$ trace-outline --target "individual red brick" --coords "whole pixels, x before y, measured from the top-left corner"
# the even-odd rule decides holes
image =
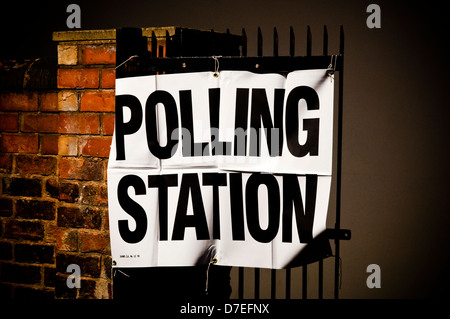
[[[83,137],[81,141],[81,155],[100,157],[109,157],[110,148],[112,140],[112,137],[109,136],[105,137],[97,136],[95,137]]]
[[[87,65],[92,64],[115,64],[116,58],[116,46],[112,44],[102,44],[100,45],[84,45],[81,50],[82,54],[82,63]]]
[[[83,209],[79,206],[71,207],[67,207],[63,206],[58,208],[57,213],[57,225],[61,227],[78,228],[100,229],[102,222],[102,215],[101,210],[93,207]]]
[[[59,230],[59,228],[56,224],[56,220],[55,222],[47,222],[45,225],[45,231],[44,242],[49,243],[55,243],[56,241],[57,234]]]
[[[71,44],[67,45],[63,43],[60,43],[57,48],[58,56],[58,64],[63,65],[76,65],[78,62],[78,46],[76,45]]]
[[[12,251],[12,247],[11,243],[5,242],[0,242],[0,260],[12,260],[13,253]]]
[[[0,115],[0,132],[4,131],[17,132],[18,130],[19,124],[18,126],[19,121],[19,117],[17,113],[3,113],[1,114]]]
[[[113,135],[114,131],[114,127],[115,115],[113,114],[103,114],[103,129],[102,131],[103,135]]]
[[[40,197],[42,194],[42,184],[40,179],[36,178],[31,178],[9,177],[3,177],[3,193],[14,196]]]
[[[59,136],[57,135],[42,135],[40,136],[41,150],[41,154],[46,155],[57,155],[58,153],[58,144]]]
[[[116,78],[115,73],[115,69],[102,69],[102,74],[101,79],[102,87],[103,89],[110,88],[115,88],[115,80]]]
[[[11,263],[4,263],[2,266],[2,271],[0,274],[0,281],[5,282],[10,282],[24,284],[38,284],[41,280],[41,267],[29,265],[29,266],[13,264]]]
[[[73,203],[77,201],[79,197],[79,185],[75,183],[69,182],[62,182],[60,183],[59,192],[59,200]]]
[[[58,69],[57,84],[59,88],[99,88],[99,69]]]
[[[59,136],[58,147],[58,153],[59,155],[70,156],[77,156],[78,154],[78,136],[65,135],[61,135]]]
[[[40,110],[46,112],[54,112],[58,111],[58,93],[56,92],[45,92],[40,94]]]
[[[56,179],[48,179],[46,183],[46,192],[52,197],[58,199],[62,201],[73,203],[77,201],[79,197],[80,192],[79,191],[79,185],[74,182],[63,182]]]
[[[115,108],[115,92],[110,90],[104,91],[98,90],[100,91],[88,92],[83,92],[81,96],[81,111],[104,112],[114,112]]]
[[[79,234],[79,241],[80,245],[79,250],[84,253],[91,252],[110,253],[110,243],[109,232],[107,232],[96,230],[80,230],[78,236]]]
[[[38,111],[38,94],[35,92],[31,92],[27,91],[29,92],[17,93],[18,92],[12,93],[4,93],[0,94],[0,111]]]
[[[57,229],[55,233],[56,241],[56,249],[60,251],[77,251],[78,249],[78,231],[73,229],[67,228],[57,227]]]
[[[38,153],[39,149],[39,143],[37,134],[2,134],[0,137],[0,151],[8,153],[8,152],[31,153]]]
[[[18,199],[16,206],[16,216],[21,218],[30,219],[55,220],[55,203],[48,201],[32,200]]]
[[[0,154],[0,172],[6,173],[10,173],[11,172],[12,164],[12,158],[10,155],[4,154]]]
[[[57,199],[59,198],[59,180],[55,178],[51,178],[46,181],[45,188],[46,193],[50,196]]]
[[[78,99],[78,95],[77,91],[73,90],[60,90],[58,93],[58,110],[61,111],[77,111],[79,110]]]
[[[45,266],[44,267],[44,286],[49,287],[55,287],[55,283],[56,271],[55,267],[49,266],[51,267]],[[51,299],[52,301],[54,298],[54,296],[52,296]]]
[[[34,245],[26,244],[16,244],[14,249],[15,253],[15,260],[19,262],[32,263],[54,263],[54,245],[40,245],[32,244]]]
[[[99,134],[100,130],[100,119],[98,114],[92,114],[74,113],[70,112],[66,113],[64,112],[59,115],[59,133],[78,134]]]
[[[17,220],[12,219],[6,220],[5,229],[5,233],[4,237],[9,238],[30,240],[34,241],[38,240],[42,240],[44,237],[44,226],[41,221],[23,220]]]
[[[5,198],[0,198],[0,216],[3,217],[7,217],[12,216],[13,212],[13,202],[11,199]]]
[[[56,173],[56,167],[57,161],[55,157],[41,156],[36,156],[20,155],[16,157],[16,165],[15,169],[16,173],[25,174],[33,174],[48,175]]]
[[[89,180],[96,181],[103,180],[104,176],[104,165],[102,160],[97,158],[84,158],[68,157],[64,157],[60,159],[59,166],[59,177],[67,179],[85,180]]]
[[[96,183],[95,182],[86,184],[82,188],[82,203],[84,204],[98,206],[108,206],[108,195],[107,188],[106,184]]]
[[[31,132],[52,133],[57,133],[59,128],[59,114],[43,113],[32,113],[30,114],[25,114],[23,115],[21,128],[22,132]]]

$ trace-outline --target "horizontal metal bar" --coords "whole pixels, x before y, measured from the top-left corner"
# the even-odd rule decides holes
[[[219,58],[219,71],[228,70],[233,70],[240,71],[244,70],[259,73],[278,73],[291,72],[296,70],[319,69],[327,69],[331,62],[333,56],[279,56],[249,57],[223,56]],[[209,71],[214,71],[215,65],[215,60],[211,57],[167,57],[163,58],[146,57],[142,58],[137,58],[135,67],[130,68],[130,71],[127,76],[148,75],[158,72],[175,73]],[[335,71],[341,71],[341,66],[342,56],[337,55],[335,61],[336,66]]]

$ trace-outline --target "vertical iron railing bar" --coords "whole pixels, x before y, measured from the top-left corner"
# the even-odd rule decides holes
[[[151,49],[152,57],[157,57],[157,41],[156,36],[154,32],[155,31],[152,31],[151,38]]]
[[[288,300],[290,299],[290,295],[291,277],[291,268],[287,268],[286,270],[285,279],[285,299]],[[289,38],[290,42],[289,47],[290,45],[289,53],[291,57],[295,57],[295,35],[294,30],[292,26],[290,26],[290,36]]]
[[[308,274],[308,268],[306,263],[302,268],[302,299],[306,299],[308,298],[307,294],[308,286],[307,282]]]
[[[260,298],[260,268],[254,268],[254,273],[255,279],[254,277],[255,282],[254,287],[254,299],[257,300]]]
[[[241,53],[243,57],[246,57],[247,55],[247,38],[245,28],[242,28],[242,53]]]
[[[254,289],[254,299],[259,299],[259,293],[260,273],[260,269],[258,268],[254,268],[254,278],[255,282]],[[257,54],[259,58],[263,56],[263,38],[262,34],[261,29],[262,28],[258,27],[257,50]]]
[[[171,57],[173,53],[172,52],[172,45],[169,33],[167,29],[165,33],[166,49],[166,56]]]
[[[175,42],[177,46],[176,54],[181,57],[185,56],[184,51],[184,44],[183,46],[184,39],[183,30],[179,28],[177,28],[175,32],[175,36],[177,36],[178,33],[178,38]]]
[[[263,38],[262,34],[261,29],[262,28],[258,27],[258,31],[257,48],[257,55],[258,57],[262,57],[263,53]]]
[[[319,274],[318,279],[318,299],[323,299],[323,259],[320,259],[318,263]]]
[[[279,47],[279,39],[277,29],[278,28],[274,27],[273,36],[273,56],[277,57],[279,53],[278,49]],[[271,299],[275,299],[276,291],[276,269],[272,269],[271,272]]]
[[[319,269],[318,296],[319,299],[323,299],[323,259],[319,259],[319,266],[318,264]],[[327,27],[325,24],[323,27],[323,46],[322,55],[327,57],[328,53],[328,32]]]
[[[318,278],[318,299],[323,299],[323,259],[320,259],[318,263],[318,273],[319,271]],[[323,56],[327,56],[328,54],[328,34],[327,27],[328,26],[324,25],[323,32],[323,53],[322,51]]]
[[[328,34],[327,27],[328,26],[324,25],[323,32],[323,55],[326,56],[328,55]]]
[[[307,27],[307,41],[306,52],[306,56],[311,56],[312,50],[312,38],[311,29],[309,25]]]
[[[226,41],[226,47],[227,49],[231,48],[231,41],[230,39],[231,33],[229,28],[227,28],[226,31],[227,36]],[[225,53],[228,55],[233,55],[228,51]]]
[[[275,269],[271,269],[271,299],[276,299],[276,280],[277,270]]]
[[[215,39],[216,41],[215,33],[214,29],[211,29],[211,35],[210,54],[212,56],[216,54],[216,48]]]
[[[338,103],[338,107],[337,148],[337,167],[336,178],[337,182],[336,189],[336,216],[335,227],[336,231],[340,231],[341,203],[341,193],[342,171],[342,135],[343,113],[343,74],[344,52],[344,34],[343,27],[341,24],[340,29],[340,39],[339,52],[341,56],[341,68],[339,71]],[[334,295],[335,299],[339,299],[340,279],[340,242],[338,236],[335,240],[335,280]]]
[[[240,266],[242,267],[238,267],[238,297],[239,299],[243,299],[244,293],[244,267]],[[242,28],[242,50],[241,54],[243,57],[247,57],[247,37],[245,28]],[[258,38],[258,51],[259,49],[259,36]],[[260,32],[260,29],[257,30]]]
[[[226,31],[227,36],[226,41],[226,46],[227,50],[230,48],[231,48],[231,41],[230,39],[231,33],[229,28],[227,28]],[[227,55],[233,55],[229,52],[231,51],[227,51],[226,54]]]
[[[302,297],[303,299],[307,299],[307,290],[308,286],[307,283],[307,279],[308,265],[306,264],[302,266]],[[307,40],[306,51],[306,56],[310,57],[312,52],[311,48],[312,44],[312,35],[310,26],[308,24],[307,29],[307,37],[306,42]]]
[[[278,35],[276,27],[274,27],[273,44],[273,56],[277,57],[278,55],[279,38]]]
[[[290,49],[289,53],[291,57],[295,56],[295,36],[294,31],[292,25],[290,28]]]
[[[238,297],[239,299],[243,299],[244,293],[244,267],[239,267],[238,270]]]
[[[238,267],[238,299],[243,299],[244,293],[244,267],[240,266],[242,267]],[[247,37],[245,29],[246,28],[242,28],[242,33],[241,37],[242,47],[241,55],[244,57],[248,56],[247,55]]]
[[[286,275],[285,286],[286,290],[285,293],[285,299],[288,300],[290,299],[291,291],[291,268],[286,268]]]

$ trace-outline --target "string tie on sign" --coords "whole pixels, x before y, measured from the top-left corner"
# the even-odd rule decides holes
[[[118,65],[117,65],[115,69],[117,69],[130,60],[134,58],[137,58],[138,56],[139,55],[135,55],[131,56],[127,59]]]
[[[330,79],[332,82],[334,78],[335,68],[336,70],[337,55],[332,55],[331,58],[331,60],[326,72],[327,76],[331,78]]]
[[[223,57],[221,56],[212,56],[212,57],[214,60],[215,65],[214,66],[214,72],[213,74],[214,78],[218,78],[219,74],[219,58]]]
[[[219,260],[215,257],[213,257],[210,261],[207,267],[206,276],[206,284],[205,291],[206,295],[208,295],[209,283],[209,275],[210,267],[212,264],[216,264],[218,261]]]

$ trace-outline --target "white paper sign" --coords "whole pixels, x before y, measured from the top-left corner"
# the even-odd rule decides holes
[[[116,112],[115,129],[108,168],[109,217],[112,255],[117,267],[188,266],[209,263],[214,257],[218,265],[225,265],[270,268],[283,268],[290,264],[313,239],[325,230],[331,180],[333,117],[333,84],[326,75],[326,69],[290,72],[286,77],[278,74],[257,74],[241,71],[222,71],[217,78],[210,72],[162,75],[116,79]]]

